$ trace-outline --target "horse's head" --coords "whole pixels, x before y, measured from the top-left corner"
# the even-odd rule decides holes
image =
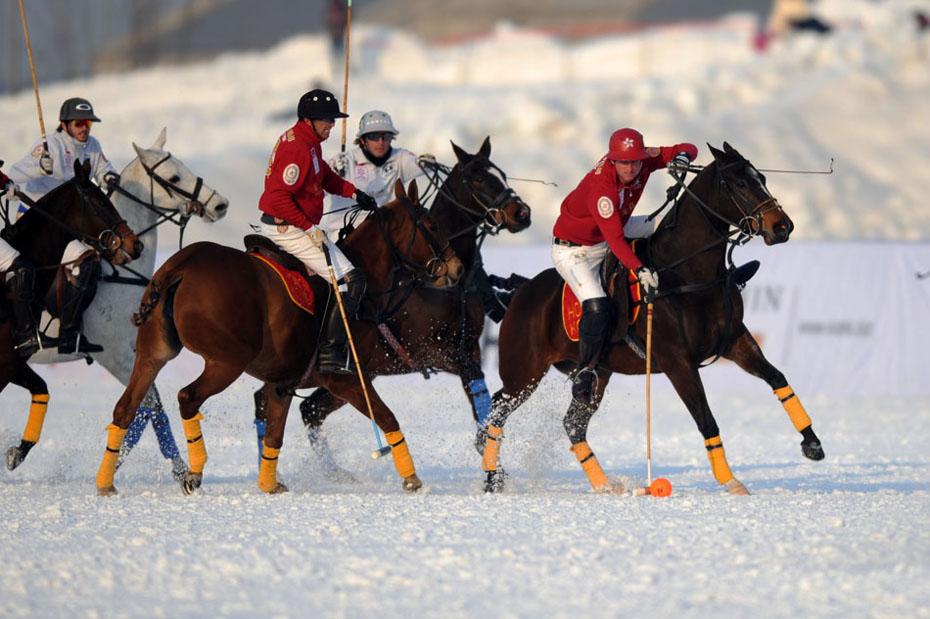
[[[214,189],[203,183],[203,179],[195,175],[179,159],[163,149],[166,139],[166,128],[163,128],[152,147],[148,149],[144,149],[132,143],[145,174],[136,180],[144,185],[151,195],[151,203],[159,203],[159,208],[176,210],[185,217],[196,215],[209,222],[215,222],[226,215],[228,207],[228,201]]]
[[[507,184],[506,174],[489,159],[491,149],[490,138],[486,137],[478,153],[471,155],[452,142],[452,147],[458,162],[450,174],[450,180],[455,179],[456,168],[461,172],[461,181],[466,191],[456,193],[460,207],[477,226],[491,234],[496,234],[502,227],[513,233],[526,229],[531,224],[531,209]]]
[[[734,210],[731,216],[740,231],[749,236],[761,236],[767,245],[782,243],[787,241],[794,227],[793,223],[777,201],[767,189],[764,176],[746,159],[726,142],[723,142],[723,152],[708,144],[716,164],[721,193],[730,197]]]
[[[395,261],[402,264],[427,286],[437,288],[444,288],[456,285],[464,274],[464,266],[428,212],[420,203],[416,181],[411,181],[407,192],[399,179],[395,184],[395,199],[377,210],[374,217],[367,218],[363,225],[372,220],[376,220],[390,246]]]

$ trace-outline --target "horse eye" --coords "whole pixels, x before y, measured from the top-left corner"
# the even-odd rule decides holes
[[[175,183],[179,182],[181,180],[179,175],[173,175],[169,180],[170,182]]]
[[[744,188],[748,185],[745,182],[745,181],[740,180],[742,181],[737,182],[737,186],[740,188]]]

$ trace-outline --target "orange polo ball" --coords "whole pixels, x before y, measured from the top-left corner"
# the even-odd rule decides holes
[[[672,486],[668,479],[662,478],[657,478],[652,483],[650,487],[650,494],[654,497],[668,497],[672,492]]]

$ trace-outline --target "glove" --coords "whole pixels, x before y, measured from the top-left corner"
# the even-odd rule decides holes
[[[20,189],[13,181],[9,181],[6,185],[5,189],[7,198],[9,200],[16,200],[16,192]]]
[[[104,174],[103,180],[107,188],[111,190],[118,186],[120,181],[120,175],[114,172],[108,172]]]
[[[345,178],[347,169],[347,156],[345,152],[341,152],[334,158],[332,167],[333,171],[341,177]]]
[[[372,211],[377,209],[378,205],[375,199],[361,190],[356,190],[353,196],[360,208],[364,210]]]
[[[687,172],[691,163],[691,158],[689,154],[685,152],[680,152],[669,162],[667,166],[671,171],[678,172]]]
[[[53,174],[53,161],[48,152],[44,151],[40,158],[39,162],[39,166],[43,173],[49,176]]]
[[[427,153],[417,156],[416,163],[421,167],[428,166],[432,166],[436,164],[436,159],[434,155]]]
[[[659,283],[658,276],[656,272],[644,266],[636,270],[636,274],[642,287],[644,295],[647,297],[654,295],[658,288]]]

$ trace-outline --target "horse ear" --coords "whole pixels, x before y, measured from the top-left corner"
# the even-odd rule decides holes
[[[163,127],[159,135],[156,139],[152,147],[152,150],[164,150],[164,146],[166,141],[166,127]]]
[[[491,149],[490,138],[488,135],[483,142],[477,154],[483,157],[487,159],[490,155]]]
[[[409,184],[407,190],[407,194],[408,198],[413,205],[419,206],[419,199],[418,186],[415,179],[412,179]]]
[[[739,155],[738,154],[738,153],[728,142],[724,141],[723,144],[723,148],[725,153],[730,155],[735,154]]]
[[[724,152],[707,143],[709,149],[715,160],[719,160],[725,156]]]
[[[459,162],[464,165],[467,161],[467,159],[471,156],[450,140],[454,154]]]
[[[406,198],[407,195],[404,189],[403,182],[398,178],[395,182],[395,197],[398,199]]]
[[[133,141],[132,145],[140,160],[143,158],[144,154],[145,151],[134,142]]]

